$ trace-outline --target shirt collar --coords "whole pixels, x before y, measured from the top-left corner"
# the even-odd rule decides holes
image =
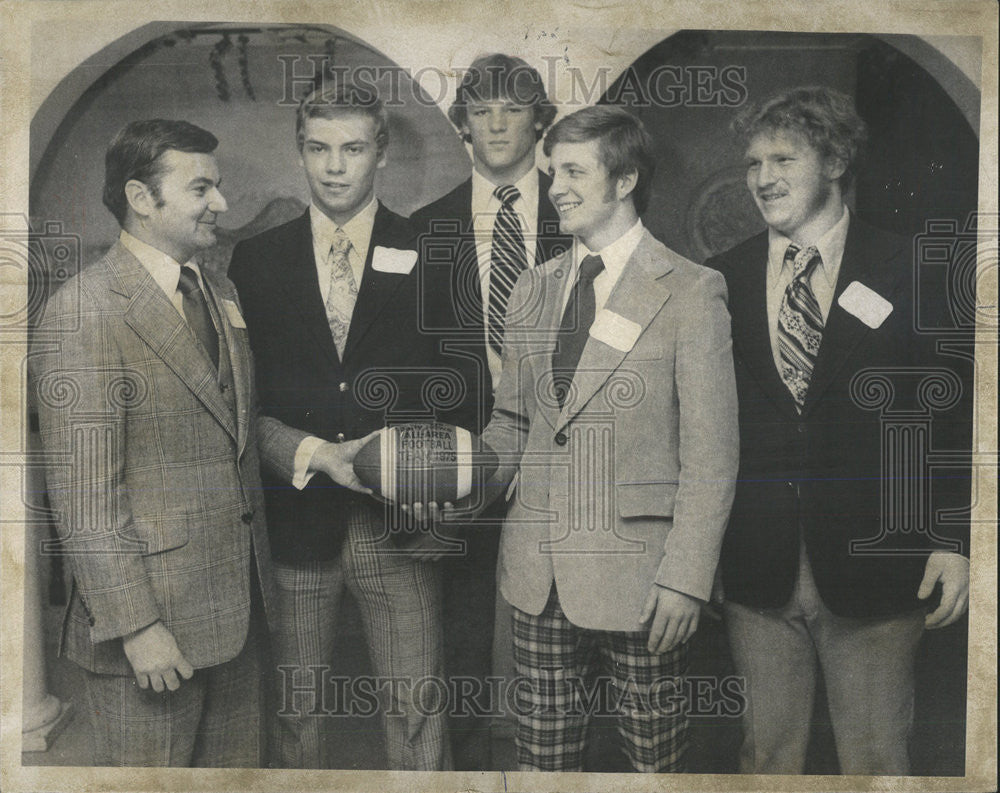
[[[472,202],[473,214],[490,212],[494,215],[499,207],[500,201],[494,194],[494,190],[500,185],[495,184],[477,171],[473,169],[472,182]],[[539,182],[537,169],[533,167],[512,185],[519,190],[520,198],[514,202],[515,207],[520,203],[525,208],[537,206],[539,193]]]
[[[120,233],[119,240],[124,247],[137,258],[160,288],[171,298],[176,293],[182,265],[167,254],[139,239],[122,229]],[[199,266],[193,260],[185,263],[194,270],[202,287],[203,284]]]
[[[850,221],[850,212],[846,205],[840,219],[812,245],[820,252],[821,264],[819,268],[831,288],[835,286],[843,254]],[[772,280],[778,278],[784,265],[784,253],[792,242],[789,238],[769,227],[769,253],[768,260],[769,276]]]
[[[578,240],[576,246],[576,263],[577,270],[583,258],[589,255],[601,256],[606,272],[612,277],[612,282],[616,282],[628,261],[634,252],[645,230],[640,219],[631,228],[614,241],[598,252],[592,252],[584,244]]]
[[[362,261],[366,261],[376,214],[378,207],[378,200],[373,197],[372,201],[340,227],[345,233]],[[310,217],[312,233],[318,250],[329,251],[338,225],[317,207],[315,203],[310,203]]]

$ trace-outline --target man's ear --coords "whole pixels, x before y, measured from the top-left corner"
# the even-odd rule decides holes
[[[637,183],[638,175],[637,171],[632,171],[623,175],[617,180],[616,189],[616,198],[620,201],[629,195],[635,188]]]
[[[844,159],[835,155],[831,155],[826,158],[824,165],[824,175],[831,181],[838,180],[846,172],[847,164]]]
[[[145,217],[150,215],[155,207],[155,200],[148,186],[135,178],[126,182],[124,188],[124,192],[129,205],[135,214],[140,217]]]

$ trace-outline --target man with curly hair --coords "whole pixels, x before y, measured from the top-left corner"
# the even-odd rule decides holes
[[[822,671],[841,771],[850,774],[907,774],[907,737],[912,723],[916,650],[924,629],[942,627],[960,618],[968,603],[968,536],[934,520],[948,495],[961,499],[961,477],[948,473],[951,481],[911,484],[930,490],[927,514],[890,511],[881,483],[913,477],[911,473],[884,469],[882,417],[853,398],[857,374],[875,370],[890,379],[897,406],[919,405],[920,395],[903,373],[943,367],[958,372],[957,358],[942,359],[929,335],[917,333],[910,242],[867,225],[845,204],[867,131],[849,96],[822,87],[792,89],[741,115],[734,127],[744,142],[747,185],[768,229],[706,263],[724,273],[729,289],[740,412],[740,477],[721,559],[725,617],[737,672],[747,683],[740,770],[749,773],[803,773],[818,672]],[[969,450],[967,401],[933,419],[933,446]],[[895,526],[927,526],[925,531],[896,531]],[[939,604],[930,605],[935,588],[940,588]]]

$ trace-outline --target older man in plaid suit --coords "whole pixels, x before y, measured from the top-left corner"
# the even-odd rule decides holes
[[[96,765],[257,766],[261,764],[259,648],[264,635],[263,616],[273,588],[260,484],[254,377],[247,333],[233,284],[197,266],[191,256],[215,242],[215,218],[226,209],[214,156],[215,136],[186,122],[155,120],[130,123],[115,137],[107,153],[104,201],[123,227],[120,238],[100,260],[82,270],[51,297],[33,331],[32,367],[47,468],[48,491],[56,511],[61,553],[68,557],[73,580],[60,651],[84,669],[84,705],[92,720]],[[266,421],[259,426],[266,458],[280,456],[279,428]],[[339,468],[323,469],[350,484]],[[332,455],[317,454],[316,465],[331,461]]]

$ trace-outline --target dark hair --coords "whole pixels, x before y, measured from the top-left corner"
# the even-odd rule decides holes
[[[555,124],[545,137],[543,151],[548,157],[556,144],[565,142],[576,143],[598,140],[600,158],[611,178],[616,180],[632,172],[637,174],[636,184],[631,194],[636,213],[642,214],[648,205],[656,162],[653,153],[652,140],[639,119],[620,107],[605,105],[598,105],[579,110],[563,118]]]
[[[305,122],[311,118],[332,119],[341,114],[355,113],[370,117],[375,123],[375,144],[380,155],[389,143],[388,115],[376,91],[353,83],[340,81],[318,86],[301,100],[297,109],[296,126],[296,134],[297,144],[300,150],[303,146]]]
[[[733,122],[732,127],[745,146],[760,133],[770,135],[784,131],[799,132],[824,158],[835,157],[844,162],[845,170],[840,179],[842,188],[846,189],[851,185],[867,139],[867,126],[858,114],[852,98],[836,90],[822,86],[795,88],[775,96],[760,106],[752,106],[743,111]]]
[[[539,72],[520,58],[498,53],[481,56],[475,59],[463,77],[456,91],[455,101],[448,110],[448,116],[456,128],[460,129],[467,124],[467,104],[470,100],[483,102],[504,99],[518,104],[532,107],[534,122],[541,125],[536,131],[536,140],[540,139],[555,117],[556,107],[549,101]],[[463,139],[467,143],[471,142],[470,136],[463,133]]]
[[[128,204],[124,189],[127,182],[134,179],[147,185],[155,199],[159,200],[159,186],[164,167],[162,156],[168,149],[191,153],[212,153],[218,145],[218,139],[209,132],[185,121],[158,119],[132,121],[116,134],[109,145],[105,158],[105,178],[102,201],[121,225],[125,222]]]

